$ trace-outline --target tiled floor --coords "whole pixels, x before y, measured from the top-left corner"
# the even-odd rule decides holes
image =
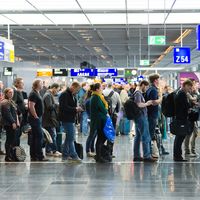
[[[23,200],[59,200],[63,199],[78,200],[126,200],[130,199],[145,200],[190,200],[199,199],[200,189],[200,159],[196,158],[187,163],[174,163],[171,155],[161,158],[158,163],[132,163],[132,146],[133,138],[129,136],[121,136],[117,138],[114,150],[116,157],[111,164],[97,164],[91,159],[85,157],[82,164],[70,164],[62,163],[60,158],[55,158],[47,163],[30,163],[28,157],[26,162],[22,163],[4,163],[4,156],[1,156],[0,171],[0,200],[16,199]],[[172,138],[165,144],[171,153],[173,140]],[[79,142],[85,143],[85,137],[78,137]],[[200,144],[199,137],[197,143]]]

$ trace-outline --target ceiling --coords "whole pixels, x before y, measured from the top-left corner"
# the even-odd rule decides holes
[[[15,54],[18,60],[28,61],[32,61],[53,66],[66,67],[79,67],[81,62],[86,61],[98,67],[140,67],[140,59],[150,59],[150,66],[166,67],[172,65],[172,52],[165,54],[166,49],[170,46],[180,46],[180,41],[177,45],[173,42],[181,35],[181,26],[182,28],[182,33],[187,29],[193,30],[188,36],[183,39],[183,45],[191,47],[193,60],[191,66],[199,62],[199,52],[195,50],[196,46],[196,36],[195,29],[197,24],[200,23],[200,5],[199,0],[142,0],[138,1],[128,0],[59,0],[47,0],[43,1],[39,0],[1,0],[0,15],[0,36],[7,37],[8,33],[8,23],[10,27],[10,36],[15,46]],[[166,35],[166,45],[155,46],[153,45],[148,45],[148,35]],[[158,58],[163,55],[162,59]]]

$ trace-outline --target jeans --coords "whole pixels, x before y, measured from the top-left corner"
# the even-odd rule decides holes
[[[97,131],[95,130],[96,131],[91,131],[90,129],[90,132],[86,142],[86,153],[91,152],[95,152],[94,145],[95,139],[97,135]]]
[[[156,138],[156,130],[155,132],[157,123],[157,118],[154,118],[150,116],[148,117],[149,129],[149,130],[151,138],[151,140],[155,140]]]
[[[88,118],[88,115],[86,111],[82,112],[81,114],[80,129],[81,133],[85,134],[83,135],[88,135],[88,120],[87,122]]]
[[[63,159],[68,159],[66,158],[70,157],[74,159],[78,158],[77,152],[76,152],[74,144],[75,138],[75,124],[72,122],[63,122],[62,125],[64,129],[65,133],[66,131],[66,136],[63,147]]]
[[[46,147],[46,152],[49,153],[52,151],[54,154],[57,150],[57,144],[56,140],[57,136],[56,129],[55,127],[44,127],[49,133],[51,136],[53,143],[51,144],[47,144]]]
[[[134,140],[134,158],[139,158],[141,157],[140,150],[140,142],[142,142],[143,152],[143,157],[145,158],[149,158],[151,157],[150,144],[151,139],[149,131],[149,126],[147,118],[147,116],[143,115],[141,115],[141,116],[137,118],[135,122],[135,126],[136,134]]]
[[[29,121],[32,131],[32,140],[30,146],[30,155],[32,159],[35,159],[42,160],[44,157],[42,149],[44,138],[44,137],[42,129],[42,122],[41,124],[42,119],[41,118],[37,119],[31,118],[30,116]]]
[[[188,154],[192,153],[196,153],[195,144],[198,132],[198,126],[195,122],[194,129],[191,135],[187,135],[185,138],[185,153]],[[191,144],[191,149],[190,147]]]

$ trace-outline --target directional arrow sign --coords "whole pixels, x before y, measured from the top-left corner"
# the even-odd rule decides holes
[[[148,39],[148,45],[165,45],[166,43],[166,37],[164,36],[149,36]]]

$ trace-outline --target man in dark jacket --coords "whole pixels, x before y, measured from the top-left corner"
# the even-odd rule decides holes
[[[47,144],[46,149],[46,155],[49,156],[53,156],[58,157],[62,155],[61,153],[57,151],[57,146],[56,139],[57,135],[56,133],[56,129],[59,125],[57,116],[58,104],[55,103],[54,97],[59,91],[59,84],[55,83],[53,83],[48,91],[44,94],[43,99],[44,107],[44,111],[42,119],[42,124],[45,129],[49,132],[52,138],[53,143],[51,144]]]
[[[187,96],[187,92],[191,92],[193,84],[191,80],[187,80],[185,81],[184,81],[182,86],[181,88],[178,92],[175,98],[175,108],[176,112],[175,113],[176,120],[180,120],[183,124],[186,124],[188,121],[188,117],[190,106]],[[177,135],[175,136],[174,145],[174,161],[186,161],[188,160],[184,160],[182,156],[182,144],[185,138],[188,133],[186,133],[182,135]]]
[[[74,143],[75,139],[75,119],[77,112],[79,112],[83,111],[81,107],[77,107],[77,101],[75,97],[75,96],[80,89],[80,84],[77,82],[73,82],[69,88],[67,88],[67,90],[62,93],[59,99],[59,118],[62,123],[64,129],[66,133],[66,136],[63,148],[63,152],[62,157],[63,157],[63,161],[80,162],[81,162],[81,159],[79,158],[75,149]]]

